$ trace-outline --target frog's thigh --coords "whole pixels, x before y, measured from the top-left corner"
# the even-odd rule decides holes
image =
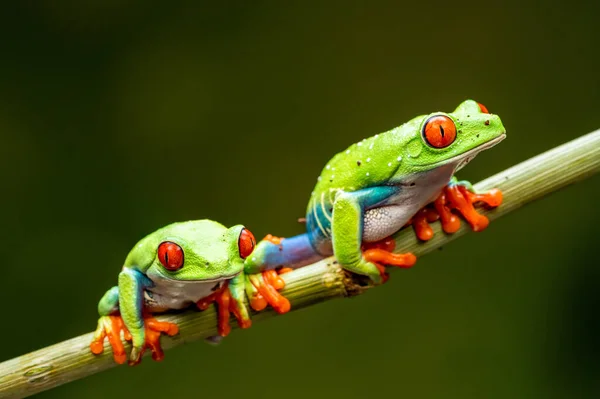
[[[362,223],[362,211],[359,199],[354,193],[344,193],[337,196],[334,206],[332,217],[332,243],[335,255],[340,263],[344,265],[350,265],[358,263],[362,257],[360,250]]]
[[[376,186],[353,192],[340,192],[336,195],[332,217],[332,242],[335,255],[343,265],[355,264],[362,261],[362,254],[359,249],[364,238],[364,230],[365,214],[364,209],[372,208],[385,201],[393,196],[398,194],[399,188],[394,186]]]
[[[390,205],[367,210],[364,215],[363,226],[363,241],[368,242],[376,242],[388,237],[401,229],[411,216],[409,213],[407,208],[400,205]]]

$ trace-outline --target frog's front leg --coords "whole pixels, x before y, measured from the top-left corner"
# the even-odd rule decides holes
[[[146,348],[151,348],[153,360],[159,361],[163,359],[164,355],[160,345],[160,338],[161,332],[171,336],[178,334],[178,327],[175,323],[160,322],[144,312],[144,290],[150,287],[152,283],[144,274],[137,270],[132,268],[125,268],[119,275],[118,281],[119,287],[119,304],[121,316],[131,336],[132,348],[130,355],[129,362],[132,365],[139,363]]]
[[[92,353],[99,354],[103,352],[103,346],[104,338],[107,337],[112,348],[114,360],[120,364],[124,363],[127,359],[121,337],[122,331],[126,340],[131,341],[133,347],[129,359],[131,366],[139,363],[146,348],[150,348],[152,352],[152,358],[157,361],[163,360],[164,354],[160,345],[160,336],[162,332],[171,336],[178,333],[178,328],[176,324],[167,322],[160,322],[144,311],[143,292],[151,283],[143,274],[134,269],[125,268],[119,275],[119,287],[112,287],[102,298],[98,306],[100,317],[98,321],[98,326],[90,346]]]
[[[97,327],[92,341],[90,344],[90,349],[94,354],[98,355],[102,353],[104,348],[104,339],[107,338],[112,348],[114,361],[120,364],[124,363],[127,358],[121,336],[121,332],[123,331],[126,339],[131,339],[129,333],[125,327],[122,319],[118,314],[118,302],[119,290],[116,285],[106,292],[98,304],[98,308],[100,316]]]
[[[502,202],[502,195],[501,191],[497,189],[493,189],[485,193],[476,193],[474,188],[470,182],[464,180],[459,182],[454,176],[450,182],[444,189],[446,204],[435,204],[436,208],[441,216],[441,212],[446,212],[450,209],[455,209],[461,214],[470,225],[473,231],[483,231],[489,224],[489,219],[476,211],[474,204],[479,203],[483,203],[489,207],[498,207]]]
[[[497,189],[493,189],[485,193],[477,193],[471,183],[464,180],[460,181],[454,176],[433,203],[420,210],[413,218],[411,222],[419,239],[426,241],[433,237],[433,231],[428,224],[439,219],[445,233],[454,233],[460,228],[460,220],[457,215],[452,212],[454,210],[461,214],[469,224],[473,231],[483,231],[489,224],[489,219],[475,210],[474,204],[483,203],[489,207],[496,207],[502,204],[502,195],[501,191]]]
[[[366,201],[372,201],[379,196],[384,197],[388,188],[374,188],[367,191],[350,192],[339,192],[335,199],[332,218],[332,242],[334,253],[339,263],[347,270],[359,274],[368,276],[371,280],[377,284],[384,282],[387,278],[384,265],[395,266],[407,268],[413,266],[417,258],[412,254],[396,254],[392,253],[393,248],[371,247],[366,249],[364,254],[361,250],[364,216],[363,207]]]

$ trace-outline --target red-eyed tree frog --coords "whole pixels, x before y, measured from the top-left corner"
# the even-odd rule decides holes
[[[230,331],[229,319],[232,312],[241,328],[247,328],[251,326],[250,314],[245,301],[245,294],[252,297],[254,307],[263,309],[269,303],[280,313],[289,311],[289,302],[276,291],[285,285],[274,270],[251,275],[244,273],[244,259],[251,254],[255,246],[255,239],[251,232],[239,224],[229,228],[210,220],[198,220],[171,224],[158,230],[139,241],[128,255],[118,278],[118,285],[107,291],[98,304],[100,319],[90,349],[95,354],[102,353],[104,340],[107,336],[113,350],[113,357],[117,363],[123,363],[128,359],[121,338],[122,330],[126,339],[132,341],[132,350],[129,357],[129,364],[138,364],[145,349],[151,348],[153,360],[161,360],[164,356],[158,341],[162,332],[172,336],[178,333],[178,325],[153,319],[152,314],[174,309],[180,309],[196,304],[201,310],[216,302],[218,311],[218,336],[226,336]]]
[[[482,105],[470,99],[460,104],[452,113],[438,112],[419,116],[396,128],[360,141],[334,156],[325,166],[310,197],[305,218],[307,233],[284,239],[268,235],[245,261],[248,271],[280,267],[295,268],[312,263],[326,256],[335,255],[339,263],[348,271],[367,276],[376,284],[386,281],[385,266],[411,267],[416,261],[414,254],[393,254],[394,241],[388,238],[406,225],[412,224],[421,240],[429,240],[433,233],[428,223],[440,219],[445,233],[455,232],[461,225],[455,210],[464,217],[475,231],[483,230],[488,224],[488,219],[474,210],[473,203],[482,202],[492,207],[500,205],[503,196],[497,189],[484,194],[475,193],[470,182],[457,180],[453,175],[481,152],[497,144],[506,137],[505,129],[499,117],[491,113]]]

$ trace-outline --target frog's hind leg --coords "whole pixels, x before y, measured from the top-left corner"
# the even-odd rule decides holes
[[[253,309],[259,311],[270,305],[280,314],[290,311],[290,302],[278,292],[284,288],[285,284],[279,274],[313,263],[324,257],[314,250],[310,242],[308,234],[302,234],[289,238],[282,238],[271,235],[267,235],[256,247],[252,253],[245,261],[245,280],[246,294]]]
[[[267,305],[271,305],[276,312],[280,314],[286,313],[291,309],[291,305],[288,299],[281,295],[278,291],[285,287],[285,283],[276,270],[268,270],[261,273],[250,274],[246,275],[245,288],[251,307],[257,311],[263,310]]]
[[[269,234],[262,240],[257,245],[250,256],[245,261],[245,272],[248,274],[258,273],[267,270],[278,269],[284,267],[294,269],[313,263],[324,257],[316,252],[310,242],[308,234],[303,234],[288,238],[277,237]]]
[[[364,223],[364,208],[375,205],[396,192],[394,187],[376,187],[349,193],[343,192],[338,193],[334,206],[332,222],[332,241],[335,257],[345,269],[355,273],[367,276],[376,283],[381,283],[388,279],[383,265],[406,267],[413,266],[417,258],[412,254],[392,254],[389,242],[386,248],[377,247],[367,249],[364,255],[361,251]]]

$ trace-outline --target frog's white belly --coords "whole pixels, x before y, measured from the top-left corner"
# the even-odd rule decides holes
[[[145,305],[150,310],[155,312],[170,309],[181,309],[190,306],[199,300],[208,296],[215,291],[222,287],[225,279],[205,281],[183,281],[168,279],[156,274],[148,274],[148,277],[153,281],[154,286],[146,289],[144,296]]]
[[[363,242],[376,242],[386,238],[400,230],[419,210],[429,203],[435,200],[450,180],[455,170],[455,165],[451,164],[426,173],[415,175],[414,180],[406,180],[401,183],[399,192],[386,200],[384,204],[368,209],[364,212],[363,227]]]

